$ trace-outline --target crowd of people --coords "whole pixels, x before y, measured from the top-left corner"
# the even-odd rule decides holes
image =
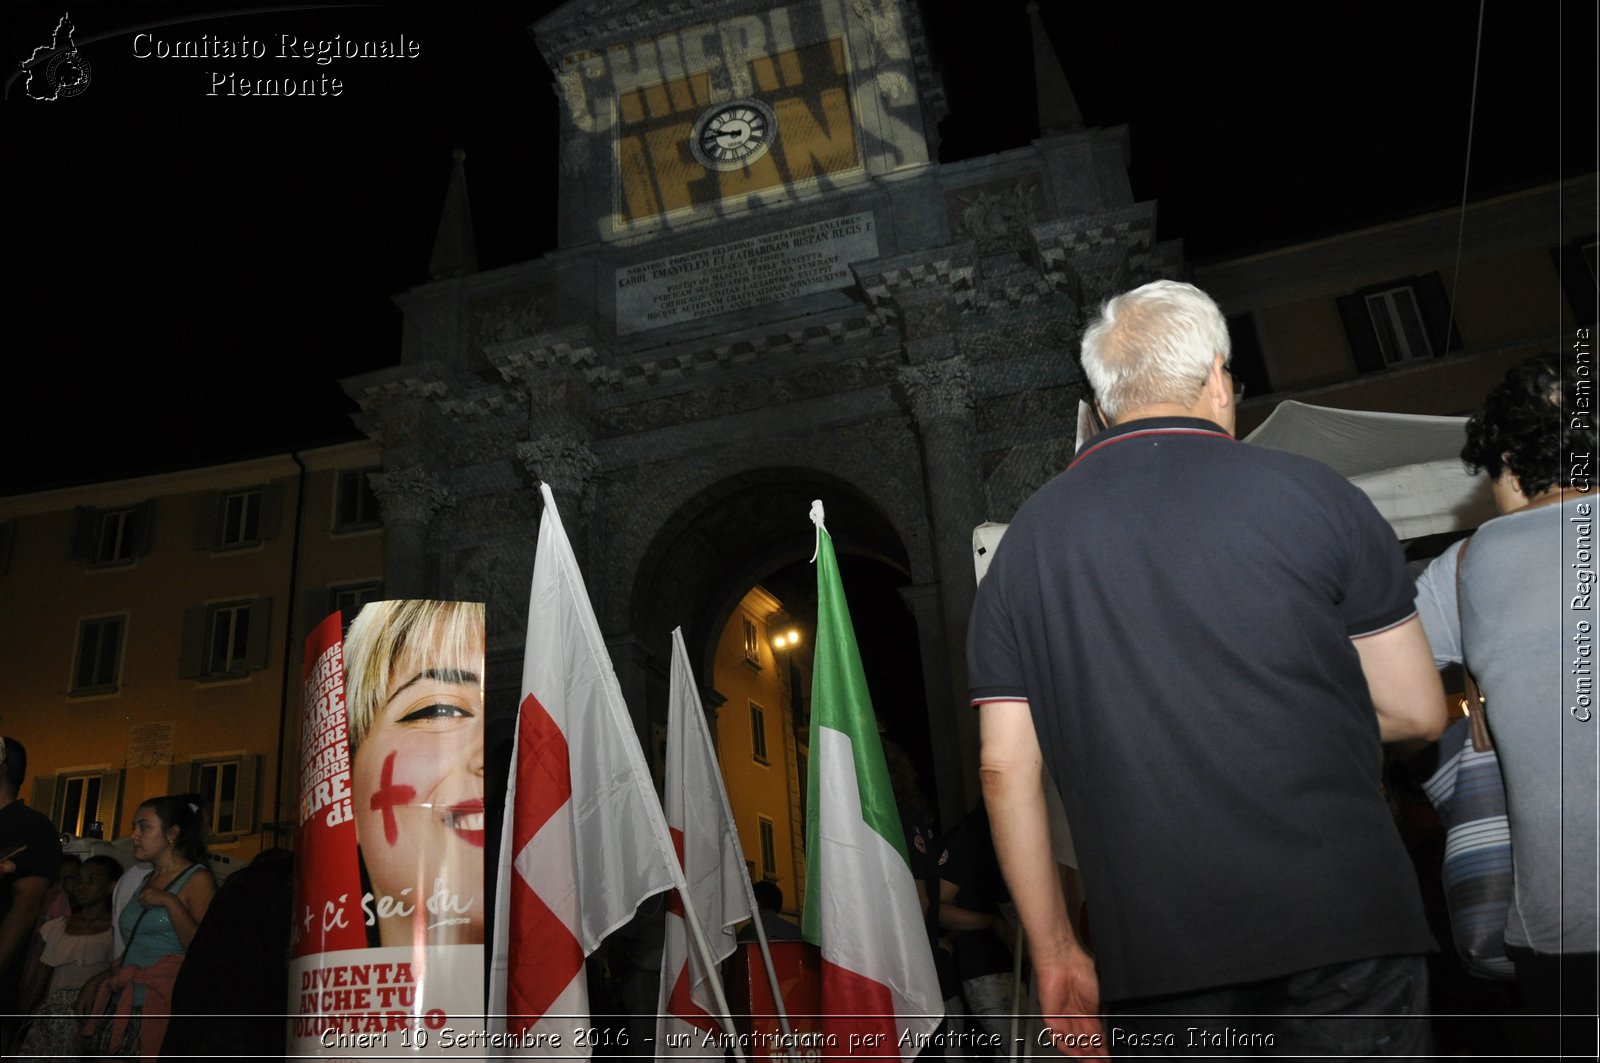
[[[1019,509],[980,587],[969,628],[969,672],[980,723],[984,808],[942,832],[903,753],[888,750],[907,841],[949,1007],[994,1030],[1020,1006],[1006,898],[1024,927],[1039,1011],[1062,1052],[1097,1055],[1427,1056],[1434,1050],[1428,956],[1440,946],[1384,787],[1384,761],[1438,741],[1450,714],[1438,668],[1460,663],[1476,678],[1504,777],[1515,876],[1503,938],[1524,1011],[1551,1019],[1515,1027],[1519,1054],[1594,1053],[1596,982],[1596,739],[1584,703],[1587,652],[1568,663],[1564,538],[1593,525],[1591,488],[1575,456],[1593,452],[1592,374],[1573,351],[1540,355],[1512,369],[1468,423],[1463,460],[1489,476],[1499,515],[1413,578],[1399,541],[1365,495],[1322,463],[1238,443],[1228,329],[1217,304],[1193,285],[1158,280],[1109,300],[1083,337],[1081,362],[1105,430]],[[208,866],[199,796],[174,794],[145,801],[133,815],[132,868],[104,855],[64,862],[51,821],[19,800],[27,751],[6,737],[0,785],[0,993],[7,1002],[0,1044],[7,1057],[135,1057],[160,1053],[168,1015],[216,1008],[193,980],[187,998],[179,974],[227,962],[224,930],[205,943],[209,914],[227,905]],[[351,733],[358,777],[441,734],[479,752],[457,756],[479,789],[431,796],[482,847],[481,736],[481,638],[458,624],[430,641],[457,647],[446,672],[424,669],[391,645],[379,654]],[[364,813],[358,829],[373,885],[398,889],[381,855],[399,850],[395,822]],[[274,854],[247,904],[288,914],[286,854]],[[763,904],[770,937],[789,936],[779,897]],[[1071,828],[1070,861],[1048,807],[1057,795]],[[484,940],[480,905],[458,939]]]
[[[210,867],[200,794],[158,796],[139,805],[133,815],[127,860],[112,855],[119,847],[105,846],[85,858],[63,853],[60,837],[48,818],[19,800],[28,752],[18,740],[5,736],[0,788],[0,865],[0,1056],[21,1060],[178,1058],[235,1053],[241,1044],[268,1046],[283,1043],[282,1013],[291,900],[288,852],[268,849],[220,890]],[[220,1018],[170,1022],[173,1016],[210,1016]]]

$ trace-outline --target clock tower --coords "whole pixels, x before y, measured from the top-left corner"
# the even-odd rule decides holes
[[[799,202],[928,164],[932,132],[941,116],[942,93],[928,63],[916,9],[897,0],[810,0],[781,4],[728,0],[689,4],[635,0],[573,0],[535,26],[536,40],[555,74],[562,102],[560,239],[563,246],[649,235]]]

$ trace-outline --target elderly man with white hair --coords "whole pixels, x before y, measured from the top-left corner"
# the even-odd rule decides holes
[[[1397,539],[1366,497],[1328,467],[1304,457],[1247,446],[1233,439],[1237,401],[1226,323],[1214,301],[1192,285],[1158,280],[1108,301],[1082,340],[1082,366],[1109,427],[1019,509],[980,587],[969,631],[971,698],[980,711],[981,775],[1003,870],[1025,926],[1053,1045],[1068,1054],[1358,1057],[1428,1050],[1425,952],[1435,949],[1410,863],[1380,791],[1381,742],[1435,738],[1445,723],[1444,695],[1413,605],[1413,589]],[[1084,877],[1094,955],[1074,936],[1051,863],[1042,784],[1045,766],[1060,785]]]

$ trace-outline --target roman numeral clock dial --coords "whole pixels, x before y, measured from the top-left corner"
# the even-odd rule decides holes
[[[771,109],[760,101],[747,99],[714,106],[706,111],[696,122],[690,143],[691,152],[698,161],[710,169],[732,170],[744,167],[768,151],[776,137],[777,129],[775,117]]]

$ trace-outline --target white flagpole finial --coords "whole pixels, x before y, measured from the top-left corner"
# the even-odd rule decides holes
[[[816,527],[816,543],[811,563],[815,563],[820,550],[820,540],[825,524],[825,514],[822,500],[818,499],[812,501],[809,513],[809,518]]]

